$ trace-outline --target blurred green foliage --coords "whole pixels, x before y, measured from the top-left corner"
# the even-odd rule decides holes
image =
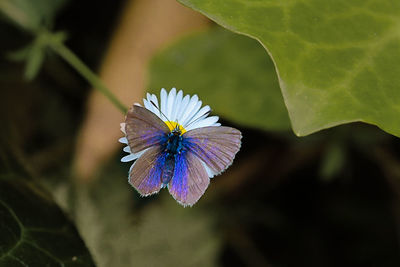
[[[53,201],[51,196],[41,188],[33,183],[17,177],[7,177],[1,176],[0,182],[0,266],[95,266],[88,251],[74,226],[69,221],[58,207]]]
[[[32,33],[36,33],[44,28],[51,28],[53,24],[57,11],[62,7],[66,0],[37,0],[33,1],[27,0],[2,0],[0,3],[0,14],[2,13],[8,20],[23,29]]]
[[[18,50],[9,52],[8,57],[9,59],[17,61],[26,61],[25,72],[25,77],[27,80],[31,80],[36,77],[42,66],[46,53],[47,45],[52,39],[56,39],[60,42],[64,41],[65,37],[64,34],[49,34],[48,30],[52,28],[56,13],[64,4],[66,0],[38,0],[34,1],[24,0],[2,0],[0,3],[0,14],[12,23],[24,30],[32,34],[33,39],[32,43]]]
[[[340,1],[308,0],[281,1],[213,0],[178,0],[182,3],[204,14],[219,24],[231,30],[257,39],[269,52],[276,66],[281,88],[293,127],[294,132],[301,136],[326,128],[345,123],[356,121],[371,123],[396,136],[400,136],[400,128],[398,120],[400,97],[400,50],[399,30],[400,2],[396,0],[375,0],[371,1],[347,0]],[[275,111],[264,110],[266,116]],[[253,97],[264,97],[261,92]]]

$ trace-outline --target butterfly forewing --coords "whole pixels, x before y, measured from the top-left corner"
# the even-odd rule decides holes
[[[132,152],[135,153],[139,152],[149,147],[161,144],[164,140],[165,136],[169,131],[167,126],[160,118],[150,111],[142,107],[134,105],[128,112],[126,119],[126,125],[125,127],[127,140],[129,145]]]
[[[197,128],[184,133],[185,147],[200,159],[216,174],[217,174],[225,170],[232,162],[236,154],[240,148],[242,135],[240,131],[234,128],[221,126],[219,127],[210,126],[210,127]]]
[[[165,159],[165,154],[160,151],[162,149],[158,146],[147,149],[139,159],[137,159],[133,166],[129,176],[129,183],[143,196],[151,195],[158,192],[161,188],[161,179],[162,171]]]
[[[185,206],[191,206],[197,202],[202,195],[203,195],[209,184],[209,178],[207,173],[204,167],[199,159],[191,152],[187,151],[188,152],[182,153],[177,155],[175,159],[175,166],[174,175],[168,186],[170,194],[180,203]]]

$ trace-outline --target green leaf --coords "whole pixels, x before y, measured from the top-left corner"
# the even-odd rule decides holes
[[[0,13],[2,13],[12,22],[28,31],[34,32],[39,30],[44,27],[50,26],[53,22],[56,11],[64,4],[65,0],[0,0]]]
[[[6,54],[6,58],[11,61],[17,61],[15,62],[24,61],[28,58],[32,48],[32,44],[22,48],[15,51],[7,52]]]
[[[34,45],[30,51],[29,55],[26,62],[25,73],[25,77],[27,80],[31,80],[35,78],[39,71],[42,65],[44,59],[45,53],[45,47],[37,45]]]
[[[34,79],[40,70],[44,60],[46,52],[46,50],[50,44],[62,44],[66,38],[66,34],[63,32],[57,32],[53,33],[42,30],[37,33],[36,37],[32,43],[25,47],[16,51],[11,52],[7,53],[7,58],[14,61],[26,61],[25,71],[24,75],[27,80],[31,80]]]
[[[95,266],[88,251],[75,228],[66,218],[62,212],[54,203],[42,189],[29,182],[15,177],[0,180],[0,266]]]
[[[211,107],[216,114],[231,121],[242,125],[270,130],[286,130],[290,128],[290,124],[272,61],[266,56],[266,52],[256,41],[221,29],[217,29],[195,35],[181,41],[163,51],[152,60],[150,68],[150,85],[151,91],[158,95],[161,87],[169,88],[174,87],[183,90],[185,94],[198,94],[202,101]]]
[[[276,66],[281,88],[292,124],[293,129],[297,135],[306,135],[324,128],[355,121],[361,121],[373,124],[394,135],[400,136],[400,125],[397,120],[400,108],[400,0],[373,0],[369,1],[351,0],[329,1],[322,0],[260,1],[238,0],[178,0],[182,3],[204,14],[221,25],[235,32],[244,34],[260,41],[269,52]]]

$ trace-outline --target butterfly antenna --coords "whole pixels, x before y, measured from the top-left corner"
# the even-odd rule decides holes
[[[180,125],[178,119],[176,119],[176,123],[175,130],[177,131],[181,130],[179,128],[179,126]],[[182,126],[183,128],[183,125]]]
[[[161,110],[151,99],[150,102],[158,111],[159,111],[161,115],[163,115],[168,122],[170,122],[170,120],[168,118]]]

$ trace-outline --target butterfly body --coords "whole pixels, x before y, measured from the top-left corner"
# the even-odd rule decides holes
[[[217,125],[186,129],[176,121],[172,123],[175,127],[171,128],[171,121],[164,122],[158,115],[146,108],[134,105],[128,112],[125,124],[126,137],[131,153],[140,153],[130,170],[129,182],[143,197],[160,192],[161,188],[167,187],[171,195],[181,204],[185,206],[192,206],[204,193],[210,182],[210,178],[224,171],[232,162],[240,147],[241,133],[237,129]],[[196,112],[190,116],[196,118]]]
[[[164,156],[162,157],[166,160],[161,164],[163,171],[161,177],[163,187],[166,187],[170,181],[173,177],[175,168],[176,156],[181,153],[183,148],[182,143],[183,139],[179,131],[174,131],[169,133],[164,144],[162,144]]]
[[[183,148],[183,138],[180,133],[181,132],[171,132],[168,136],[167,142],[165,146],[166,147],[165,150],[166,152],[175,156],[176,154],[181,153],[181,152]]]

